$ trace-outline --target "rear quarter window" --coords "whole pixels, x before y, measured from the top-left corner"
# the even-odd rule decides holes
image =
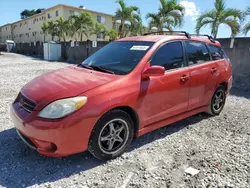
[[[215,46],[213,45],[209,44],[207,45],[211,54],[212,58],[212,60],[217,60],[227,58],[226,54],[225,53],[222,49],[223,48]]]

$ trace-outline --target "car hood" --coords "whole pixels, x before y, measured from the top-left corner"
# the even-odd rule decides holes
[[[59,69],[42,75],[34,79],[24,86],[21,91],[23,95],[36,102],[37,104],[41,102],[49,102],[57,99],[71,97],[79,95],[89,90],[115,80],[121,76],[108,74],[77,67],[75,66],[71,66],[65,68]]]

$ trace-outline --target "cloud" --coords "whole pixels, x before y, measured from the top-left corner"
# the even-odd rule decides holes
[[[195,3],[187,0],[184,0],[180,2],[181,5],[185,7],[185,16],[190,16],[192,20],[193,21],[197,20],[196,19],[200,13],[200,9],[197,8]]]

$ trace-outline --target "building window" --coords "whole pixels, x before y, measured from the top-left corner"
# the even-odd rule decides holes
[[[36,20],[35,18],[33,21],[33,24],[35,24]]]
[[[8,27],[6,27],[6,30],[8,30]]]
[[[19,34],[20,39],[23,35],[24,34]]]
[[[49,12],[48,14],[48,19],[52,18],[51,17],[51,14]]]
[[[97,18],[97,22],[102,23],[100,24],[105,24],[105,17],[98,15]]]
[[[36,32],[32,32],[32,35],[35,36],[36,36]]]
[[[76,12],[74,10],[69,10],[70,15],[72,15]]]
[[[29,33],[26,33],[26,36],[29,37]]]
[[[59,11],[57,9],[56,13],[56,17],[60,16],[59,15]]]
[[[22,25],[22,23],[20,23],[20,28]]]

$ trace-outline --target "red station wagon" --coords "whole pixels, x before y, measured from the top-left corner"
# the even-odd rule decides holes
[[[223,51],[219,42],[215,41],[212,37],[205,35],[201,37],[190,35],[185,32],[175,32],[174,34],[156,35],[160,33],[149,33],[144,36],[129,37],[120,39],[107,45],[78,65],[60,69],[47,73],[36,78],[23,87],[12,105],[11,113],[18,134],[26,144],[43,155],[57,157],[78,153],[88,150],[97,158],[101,160],[108,160],[121,155],[129,146],[134,138],[159,128],[201,112],[207,112],[213,115],[218,115],[223,109],[227,95],[232,85],[232,69],[230,61]]]

